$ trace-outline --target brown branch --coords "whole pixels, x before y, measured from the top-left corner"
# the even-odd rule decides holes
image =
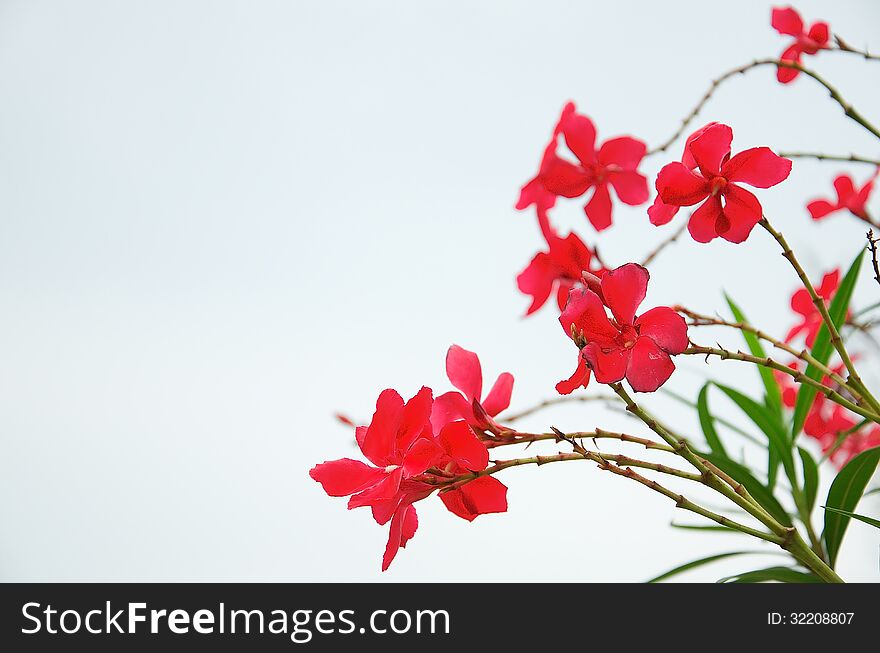
[[[871,254],[872,266],[875,274],[874,278],[880,285],[880,263],[878,263],[878,242],[880,242],[880,237],[875,238],[871,228],[866,234],[868,242],[868,248]]]
[[[687,227],[687,221],[684,221],[678,229],[666,239],[657,245],[644,259],[641,264],[643,267],[647,267],[665,248],[676,242],[679,237],[683,234]]]

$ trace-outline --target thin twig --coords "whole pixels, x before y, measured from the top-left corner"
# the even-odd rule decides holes
[[[880,61],[880,55],[873,54],[868,52],[867,49],[863,50],[855,48],[844,41],[839,35],[835,34],[834,38],[837,47],[832,49],[843,52],[857,54],[867,60],[876,60]]]
[[[495,419],[504,424],[509,424],[545,409],[560,404],[574,402],[616,402],[615,397],[608,395],[586,395],[572,394],[543,400],[539,403],[533,406],[507,416],[502,415]]]
[[[876,166],[880,166],[880,159],[873,159],[852,154],[846,155],[838,155],[818,153],[798,152],[779,152],[778,155],[785,158],[809,158],[821,161],[849,162],[854,163],[862,163]]]
[[[681,225],[674,233],[655,247],[644,259],[641,264],[643,267],[647,267],[665,248],[676,242],[679,237],[683,234],[687,227],[687,223],[685,220]]]
[[[874,236],[873,230],[870,228],[866,235],[868,242],[868,249],[871,255],[872,265],[875,274],[874,278],[880,285],[880,263],[878,263],[878,242],[880,242],[880,237],[876,238]]]

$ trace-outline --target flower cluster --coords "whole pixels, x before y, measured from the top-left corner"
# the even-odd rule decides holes
[[[356,442],[367,463],[349,458],[324,462],[311,469],[310,476],[321,485],[329,497],[349,496],[348,508],[369,507],[376,522],[381,525],[390,523],[389,536],[382,562],[382,571],[387,569],[400,549],[414,536],[418,526],[415,504],[439,489],[442,502],[451,513],[470,521],[483,514],[507,511],[506,486],[493,477],[474,475],[489,465],[488,449],[478,435],[478,429],[487,427],[492,417],[509,406],[514,378],[508,373],[501,374],[485,399],[481,403],[482,377],[479,359],[474,353],[453,345],[447,353],[447,372],[451,383],[462,392],[449,392],[435,399],[430,388],[424,387],[406,403],[394,389],[387,389],[379,395],[370,425],[355,427]]]
[[[837,198],[832,200],[824,199],[816,199],[808,203],[807,208],[813,220],[821,220],[833,213],[845,210],[863,220],[869,220],[867,209],[867,203],[873,189],[875,179],[880,173],[880,168],[876,168],[875,173],[859,189],[850,175],[842,174],[834,179],[833,184]]]
[[[797,64],[801,63],[802,54],[815,55],[821,50],[829,47],[830,30],[826,22],[817,21],[806,30],[803,20],[798,12],[792,7],[774,8],[771,15],[771,25],[780,34],[794,37],[794,41],[788,46],[780,56],[780,60]],[[800,73],[799,69],[777,66],[777,80],[785,85],[797,78]]]

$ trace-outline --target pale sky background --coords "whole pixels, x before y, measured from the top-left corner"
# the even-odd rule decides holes
[[[52,2],[0,1],[0,508],[0,579],[10,581],[185,581],[502,580],[641,581],[680,563],[717,552],[766,548],[740,536],[694,533],[668,528],[669,522],[699,523],[658,495],[582,463],[515,469],[499,477],[509,485],[510,512],[465,523],[433,500],[419,504],[420,532],[385,575],[378,572],[388,529],[324,494],[306,471],[323,460],[356,455],[349,432],[331,417],[338,410],[368,419],[379,391],[393,386],[409,397],[424,383],[445,392],[444,353],[453,341],[480,354],[487,377],[507,369],[515,374],[514,409],[554,395],[553,384],[571,371],[575,354],[549,307],[529,320],[513,279],[542,244],[533,216],[512,210],[519,186],[531,176],[561,106],[570,98],[595,120],[602,139],[630,132],[653,145],[669,136],[714,76],[757,57],[780,54],[787,42],[770,28],[767,2],[743,2],[734,11],[702,2]],[[722,287],[739,300],[755,324],[780,335],[791,325],[786,301],[798,282],[767,236],[758,229],[746,246],[682,242],[657,260],[645,306],[682,303],[707,312],[723,309]],[[734,150],[756,146],[878,156],[880,147],[808,78],[782,88],[768,68],[724,84],[696,124],[718,119],[735,127]],[[868,167],[797,161],[789,182],[759,194],[767,214],[786,232],[812,276],[853,258],[864,242],[861,223],[841,215],[816,226],[803,209],[808,198],[830,194],[833,175],[850,169],[861,182],[871,173]],[[838,53],[809,60],[875,122],[880,120],[880,64]],[[867,1],[797,3],[807,19],[824,18],[853,44],[880,47],[880,3]],[[615,225],[597,241],[610,262],[637,260],[674,229],[650,227],[645,209],[615,206]],[[683,361],[668,387],[693,396],[707,373],[746,390],[758,388],[755,371],[737,362]],[[853,522],[839,569],[847,579],[878,581],[878,531]],[[532,428],[622,428],[645,435],[638,424],[590,405],[535,416]],[[761,556],[716,564],[681,579],[709,580],[781,561]],[[695,416],[661,396],[649,396],[645,404],[689,434],[697,434]],[[573,200],[554,219],[593,243],[595,234]],[[865,305],[879,297],[866,269],[855,303]],[[648,175],[680,154],[680,145],[645,162]],[[694,340],[739,345],[735,334],[695,333]],[[878,514],[880,496],[864,501],[861,512]],[[880,388],[876,365],[866,361],[866,376]],[[717,412],[739,419],[718,396]]]

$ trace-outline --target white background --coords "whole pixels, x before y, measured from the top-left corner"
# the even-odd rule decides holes
[[[571,98],[596,121],[601,139],[630,132],[653,145],[668,137],[715,76],[752,58],[779,54],[788,42],[769,27],[769,4],[744,1],[733,10],[703,2],[22,2],[0,1],[0,576],[4,580],[418,581],[507,580],[639,581],[703,554],[760,547],[742,537],[673,530],[669,520],[696,523],[660,496],[580,462],[508,472],[510,512],[467,523],[447,513],[436,499],[420,504],[420,532],[385,575],[378,571],[387,533],[364,511],[348,512],[306,476],[315,462],[356,454],[349,432],[331,418],[337,409],[367,420],[379,390],[393,386],[409,397],[424,383],[445,392],[444,353],[452,341],[479,352],[488,378],[505,369],[515,373],[514,409],[554,395],[553,384],[570,373],[575,355],[549,308],[529,320],[513,279],[542,244],[534,218],[512,210],[519,186],[531,176],[562,104]],[[681,302],[706,312],[723,309],[722,288],[738,299],[754,323],[782,335],[792,321],[786,303],[797,281],[763,231],[745,245],[681,243],[657,259],[645,307]],[[756,145],[877,156],[880,147],[808,78],[782,88],[768,68],[724,84],[697,123],[719,119],[735,127],[734,151]],[[787,234],[813,277],[852,258],[863,243],[862,223],[842,215],[814,225],[803,208],[808,198],[830,194],[833,174],[849,168],[863,181],[868,167],[797,161],[789,182],[759,195],[767,213]],[[880,117],[880,65],[836,52],[809,59],[876,123]],[[615,226],[599,237],[602,253],[613,263],[639,259],[679,224],[654,229],[644,210],[615,205]],[[806,19],[823,18],[855,44],[880,46],[880,4],[799,2]],[[669,386],[692,396],[708,373],[744,389],[757,390],[757,374],[737,362],[682,361]],[[645,435],[637,423],[590,405],[578,405],[531,419],[534,429],[624,428]],[[853,522],[839,570],[847,578],[877,581],[877,531]],[[691,436],[698,432],[693,415],[659,395],[644,403]],[[783,560],[738,558],[681,578],[704,581]],[[555,222],[595,240],[576,200],[556,211]],[[866,270],[855,303],[865,305],[879,298]],[[680,154],[680,145],[646,161],[648,175]],[[734,334],[696,332],[694,339],[740,346]],[[862,512],[878,514],[876,497],[862,503]],[[718,396],[717,412],[739,419]]]

